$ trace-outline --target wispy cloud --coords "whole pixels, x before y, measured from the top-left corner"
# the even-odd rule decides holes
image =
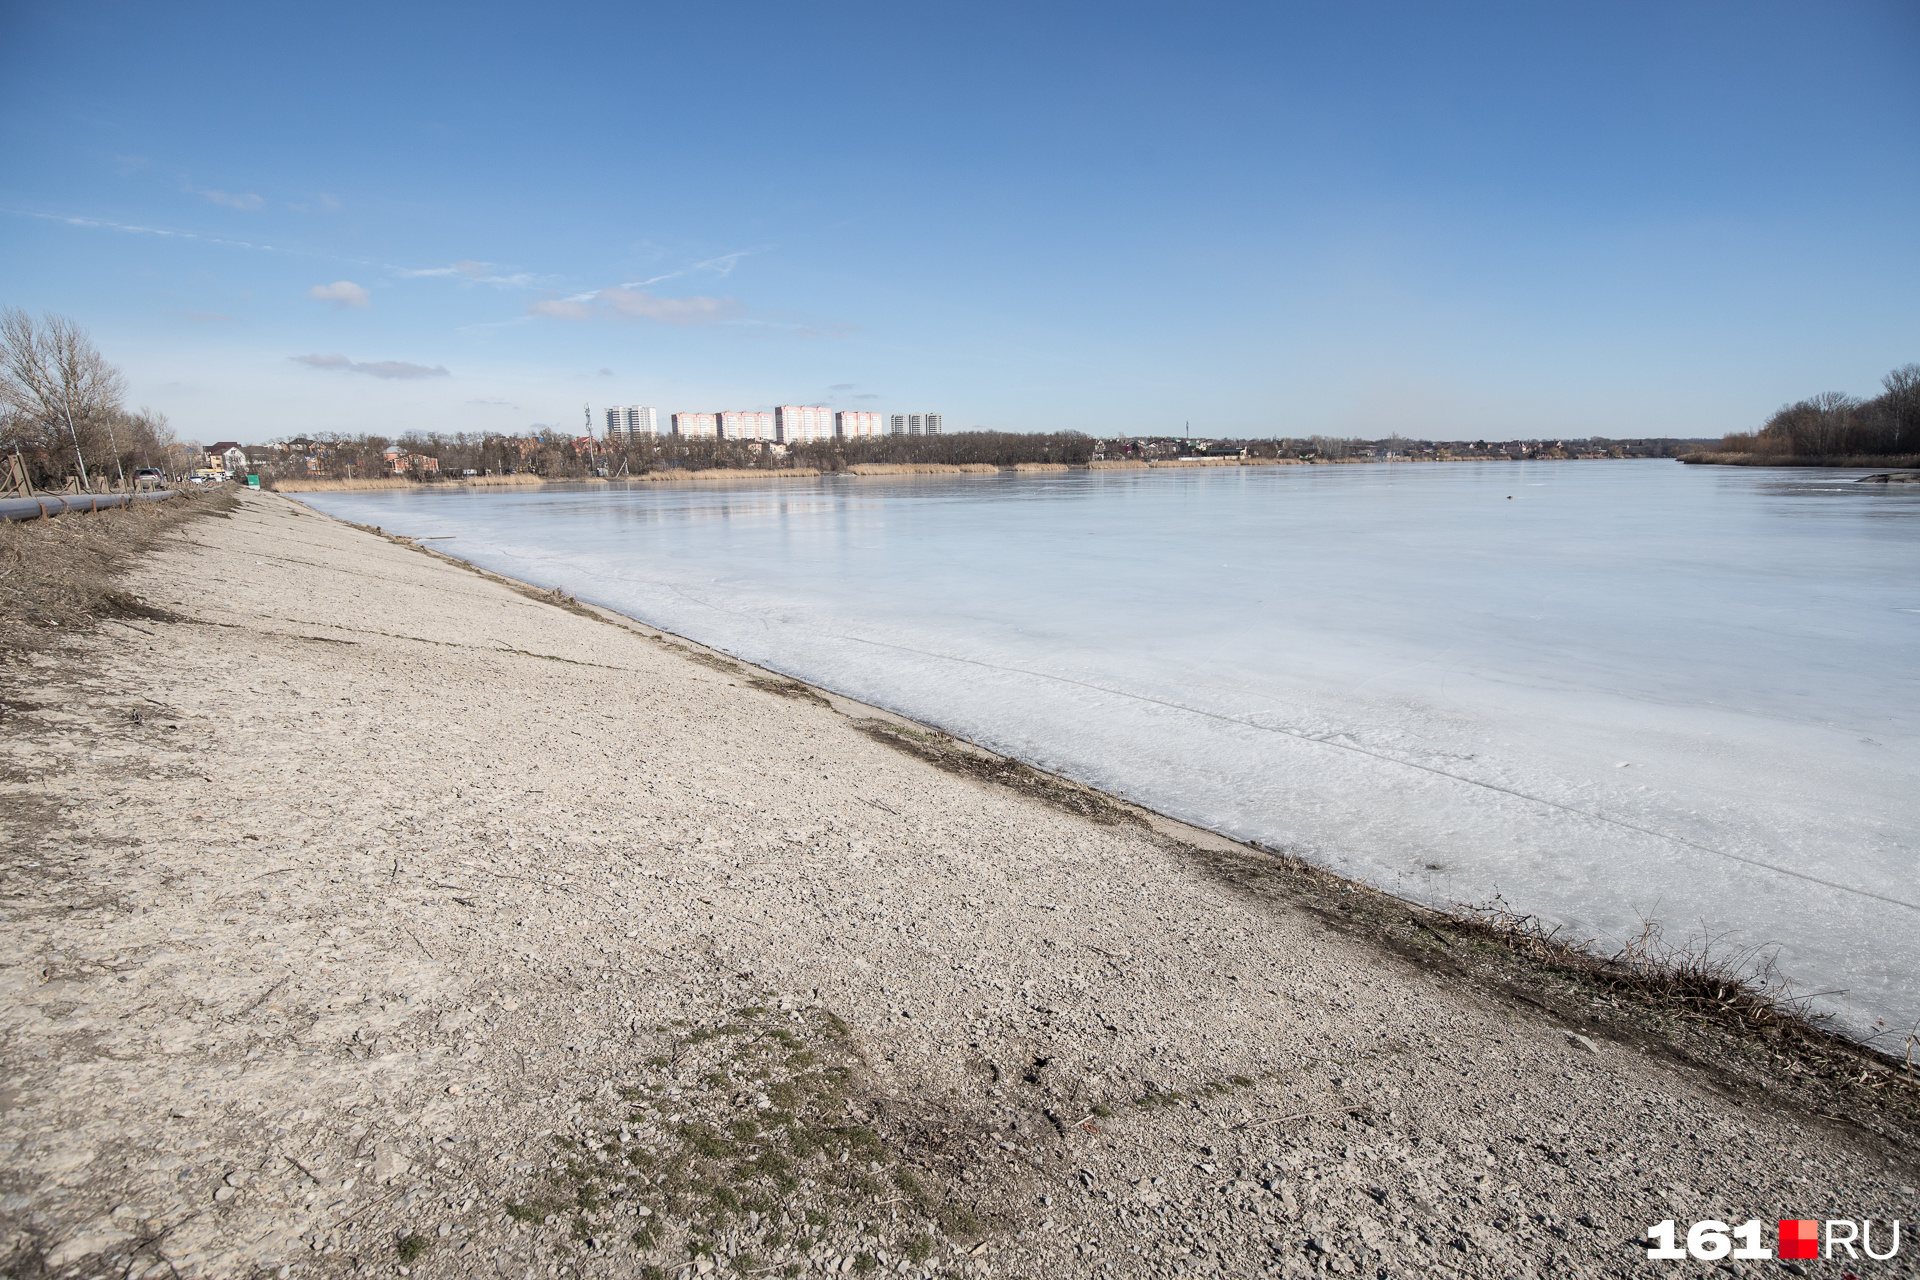
[[[237,209],[256,212],[264,207],[264,201],[258,194],[239,194],[207,189],[202,189],[197,193],[210,202]]]
[[[832,391],[841,392],[852,391],[857,384],[831,384],[828,389]]]
[[[481,406],[503,407],[516,410],[520,407],[504,400],[490,399],[471,399],[463,403],[468,405]]]
[[[289,210],[303,213],[317,211],[324,213],[334,213],[340,211],[342,204],[337,198],[329,194],[323,193],[310,202],[290,203],[286,206]]]
[[[370,293],[362,286],[349,280],[340,280],[328,285],[317,285],[309,290],[307,296],[316,300],[332,303],[340,308],[370,308]]]
[[[730,275],[741,259],[759,250],[741,250],[705,260],[667,273],[628,283],[626,288],[641,288],[698,272],[710,272],[723,278]]]
[[[537,300],[528,306],[529,314],[551,318],[578,321],[603,320],[626,321],[647,321],[678,326],[696,326],[733,319],[745,314],[746,308],[737,298],[694,296],[678,298],[663,297],[633,286],[611,286],[593,292],[570,297]]]
[[[341,354],[310,354],[289,357],[294,361],[319,369],[362,374],[379,378],[407,380],[450,376],[449,370],[442,366],[431,367],[399,361],[356,362]]]
[[[446,266],[430,268],[396,268],[396,275],[409,278],[437,277],[462,279],[476,283],[513,287],[525,287],[536,283],[540,278],[531,273],[500,274],[494,270],[495,264],[471,260],[460,260]]]
[[[852,397],[857,400],[877,400],[882,398],[878,393],[862,393]]]

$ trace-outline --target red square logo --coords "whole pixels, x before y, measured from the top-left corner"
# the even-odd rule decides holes
[[[1778,1220],[1779,1234],[1778,1258],[1791,1260],[1814,1259],[1818,1257],[1818,1220]]]

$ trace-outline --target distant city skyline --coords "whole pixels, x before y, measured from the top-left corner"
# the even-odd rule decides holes
[[[875,12],[855,6],[634,9],[592,3],[543,13],[421,5],[313,13],[281,7],[60,5],[24,0],[0,16],[1,304],[72,316],[128,376],[131,394],[201,440],[246,436],[269,415],[285,431],[494,431],[578,421],[582,399],[680,406],[807,404],[868,413],[933,403],[965,428],[1227,436],[1711,436],[1755,427],[1780,404],[1824,389],[1871,395],[1885,370],[1919,358],[1920,10],[1908,0],[1805,6],[1623,5],[1123,6],[1105,11],[1002,5]],[[659,69],[704,63],[912,67],[926,94],[679,94],[637,78],[581,74],[593,49],[638,48]]]

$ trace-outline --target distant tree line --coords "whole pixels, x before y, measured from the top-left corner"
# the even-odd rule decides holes
[[[826,439],[793,445],[790,450],[796,465],[816,467],[823,471],[838,471],[852,465],[875,463],[1013,466],[1020,463],[1060,463],[1083,466],[1095,456],[1096,440],[1078,431],[1032,434],[979,430],[927,436],[895,435]]]
[[[1728,434],[1720,444],[1723,452],[1802,457],[1886,457],[1920,455],[1920,364],[1909,363],[1888,373],[1882,381],[1883,393],[1867,401],[1839,392],[1827,392],[1781,407],[1757,432]]]
[[[137,467],[164,467],[174,438],[165,415],[146,408],[130,411],[124,403],[125,381],[119,370],[105,360],[84,329],[64,317],[48,314],[37,318],[15,307],[0,311],[0,453],[19,457],[37,488],[60,488],[72,479],[93,490],[126,483]]]

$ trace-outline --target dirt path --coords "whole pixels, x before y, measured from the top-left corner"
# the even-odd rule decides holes
[[[192,1276],[381,1274],[534,1276],[840,1272],[1002,1276],[1650,1274],[1646,1225],[1777,1217],[1913,1218],[1913,1164],[1876,1140],[1784,1114],[1613,1042],[1582,1043],[1537,1013],[1434,976],[1210,873],[1181,844],[1099,805],[1076,817],[1020,791],[935,769],[860,727],[855,709],[329,519],[275,495],[249,495],[230,517],[198,520],[128,581],[136,596],[183,619],[115,621],[7,672],[0,992],[0,1221],[12,1274]]]

